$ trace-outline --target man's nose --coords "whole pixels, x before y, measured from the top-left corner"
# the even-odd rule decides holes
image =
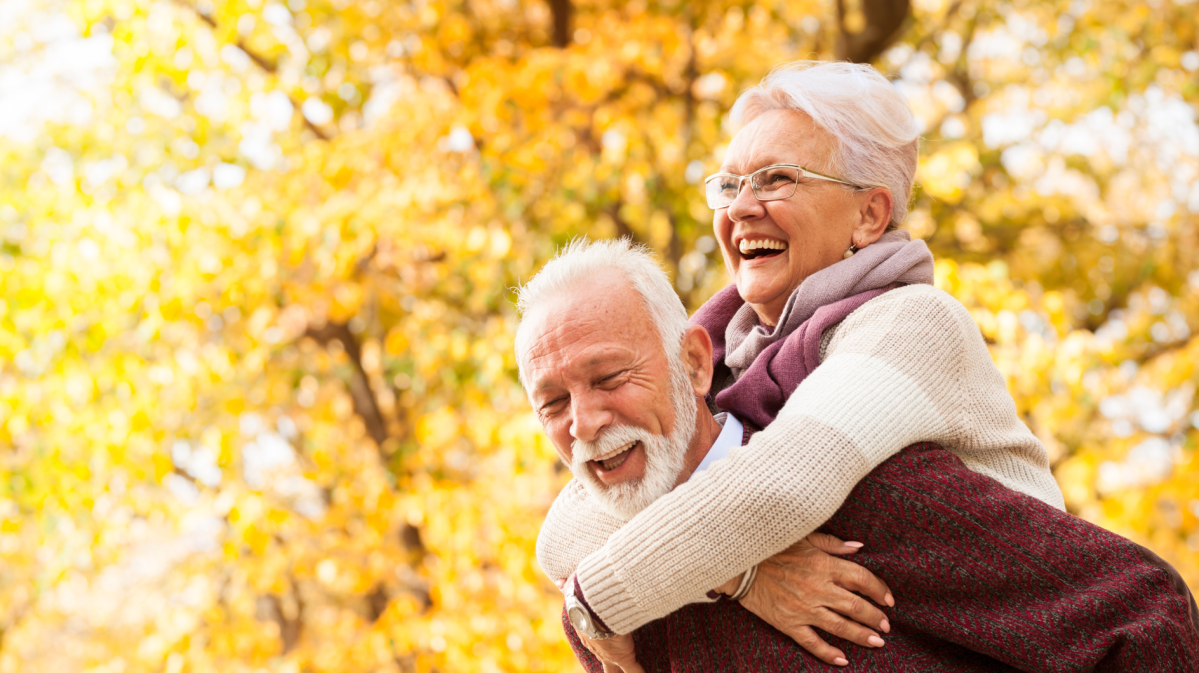
[[[605,427],[612,422],[613,416],[610,410],[595,395],[577,395],[572,397],[572,424],[569,432],[575,440],[584,441],[594,441]]]
[[[728,216],[733,221],[744,221],[756,219],[762,217],[765,211],[763,204],[754,196],[750,179],[742,180],[741,188],[734,202],[728,206]]]

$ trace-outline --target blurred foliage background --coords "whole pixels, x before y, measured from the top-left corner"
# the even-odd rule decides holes
[[[844,58],[876,64],[906,95],[926,127],[910,230],[935,250],[938,283],[970,307],[1026,421],[1048,446],[1071,512],[1154,548],[1199,588],[1199,414],[1194,409],[1199,318],[1199,87],[1195,0],[777,0],[772,2],[551,0],[0,0],[0,671],[116,673],[573,670],[559,627],[560,596],[535,565],[532,546],[545,510],[566,479],[514,380],[512,289],[573,235],[631,235],[660,251],[691,309],[727,282],[698,183],[718,166],[729,136],[723,117],[738,93],[783,60]]]

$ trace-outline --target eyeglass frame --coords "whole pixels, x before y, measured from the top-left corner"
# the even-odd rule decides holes
[[[783,163],[785,164],[774,164],[763,167],[747,175],[741,175],[730,173],[714,173],[703,180],[705,197],[707,201],[707,186],[714,178],[723,177],[738,178],[737,194],[739,195],[745,180],[750,179],[767,170],[777,168],[791,168],[798,169],[800,175],[810,178],[829,181],[845,185],[859,190],[868,188],[808,169],[800,165]],[[794,183],[792,192],[786,196],[774,197],[765,199],[759,198],[755,183],[751,181],[751,191],[756,199],[763,202],[788,199],[796,194],[799,182]],[[726,205],[714,207],[709,202],[708,206],[714,210],[731,206],[732,202]]]

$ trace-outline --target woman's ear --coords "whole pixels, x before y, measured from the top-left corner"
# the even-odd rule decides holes
[[[887,227],[890,223],[893,207],[891,192],[885,188],[875,188],[861,195],[859,214],[859,222],[853,233],[854,241],[859,248],[874,242],[885,233]]]
[[[697,325],[692,325],[685,331],[682,343],[682,361],[696,396],[705,396],[710,389],[713,372],[712,356],[713,352],[713,345],[710,336],[704,327]]]

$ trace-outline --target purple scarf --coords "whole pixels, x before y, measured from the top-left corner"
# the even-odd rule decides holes
[[[714,365],[728,367],[737,381],[714,396],[717,406],[760,428],[770,424],[794,389],[819,365],[820,340],[825,330],[841,321],[863,304],[889,290],[902,285],[933,282],[933,263],[931,254],[922,240],[911,241],[907,231],[892,231],[848,259],[832,265],[808,277],[790,296],[776,327],[768,328],[757,324],[757,316],[732,285],[719,292],[695,313],[690,322],[706,328],[714,342]]]

